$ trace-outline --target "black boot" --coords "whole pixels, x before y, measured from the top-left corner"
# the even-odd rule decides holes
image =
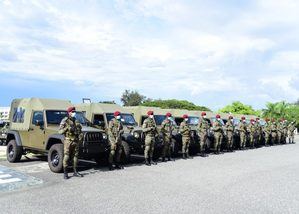
[[[64,179],[69,179],[68,173],[66,167],[64,170]]]
[[[117,169],[124,169],[124,167],[120,164],[116,164],[115,167]]]
[[[169,155],[168,160],[169,161],[174,161]]]
[[[145,161],[145,165],[150,166],[151,166],[151,163],[149,162],[149,158],[146,158]]]
[[[153,165],[157,165],[157,162],[153,161],[153,159],[151,157],[150,163]]]
[[[73,176],[76,177],[83,177],[83,175],[78,172],[76,168],[74,168],[74,171]]]
[[[165,157],[162,157],[162,162],[166,162]]]
[[[185,159],[186,159],[186,154],[184,152],[182,158]]]
[[[111,163],[109,163],[109,171],[115,170],[114,169],[113,164]]]

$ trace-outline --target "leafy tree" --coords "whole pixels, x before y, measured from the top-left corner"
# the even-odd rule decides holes
[[[219,110],[219,112],[226,113],[244,114],[245,115],[255,115],[259,116],[260,115],[260,111],[257,111],[252,108],[252,106],[243,104],[239,101],[235,101],[230,105],[228,105],[223,108]]]
[[[146,97],[140,94],[136,91],[124,90],[126,91],[122,94],[121,99],[122,103],[123,101],[124,106],[137,106],[141,104],[146,98]]]
[[[149,99],[140,105],[145,106],[158,107],[162,108],[181,109],[191,110],[206,111],[211,111],[210,109],[204,106],[198,106],[191,102],[184,100],[175,100],[177,99],[164,100],[160,99],[156,100],[151,100]]]

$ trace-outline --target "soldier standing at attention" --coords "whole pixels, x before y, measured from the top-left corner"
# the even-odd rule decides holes
[[[251,118],[250,123],[248,127],[249,137],[250,141],[250,145],[251,149],[254,149],[255,148],[255,144],[256,138],[255,139],[256,131],[255,121],[256,120],[252,119]]]
[[[82,142],[83,138],[82,128],[81,124],[77,121],[76,120],[75,115],[76,117],[76,111],[75,107],[69,107],[67,110],[68,116],[63,119],[60,124],[59,130],[59,134],[63,134],[65,136],[64,141],[64,154],[63,163],[64,175],[64,179],[69,179],[68,172],[68,165],[70,158],[73,162],[73,172],[74,170],[73,176],[78,177],[83,177],[83,175],[78,172],[77,169],[78,160],[79,148],[79,144]]]
[[[169,162],[170,160],[171,162],[171,147],[172,133],[174,129],[172,120],[171,119],[172,116],[171,113],[167,113],[165,118],[161,125],[161,132],[163,136],[163,145],[164,143],[162,158],[162,162],[165,162],[165,158],[167,157]]]
[[[247,131],[246,120],[245,122],[246,118],[243,116],[242,115],[241,121],[239,125],[239,126],[238,130],[239,128],[240,140],[240,150],[244,150],[246,146],[246,135]]]
[[[142,126],[143,131],[145,134],[145,148],[144,152],[145,160],[145,164],[148,166],[152,165],[150,164],[156,165],[157,163],[153,161],[153,156],[155,140],[155,137],[157,134],[158,133],[155,121],[154,120],[154,113],[153,111],[149,111],[147,112],[148,118],[145,119]]]
[[[221,121],[220,123],[221,119],[220,114],[216,115],[216,119],[214,123],[213,124],[213,129],[212,129],[214,132],[215,143],[214,148],[214,153],[216,154],[220,154],[220,150],[223,137],[223,129]]]
[[[286,144],[287,137],[288,133],[287,135],[288,131],[288,122],[285,118],[284,120],[283,125],[283,139],[282,140],[283,144]]]
[[[257,117],[256,120],[255,124],[256,128],[256,146],[259,147],[257,146],[261,145],[262,141],[262,134],[263,132],[262,127],[260,123],[260,118]]]
[[[109,162],[109,170],[119,169],[123,169],[123,167],[120,163],[120,160],[122,152],[122,137],[123,131],[124,133],[123,126],[121,120],[121,114],[119,111],[115,111],[117,112],[114,112],[114,118],[109,121],[108,130],[108,135],[110,147]],[[115,167],[114,165],[115,162]]]
[[[262,128],[265,130],[263,130],[265,134],[265,146],[268,147],[269,145],[270,136],[271,132],[271,126],[269,122],[269,119],[267,118],[265,119],[266,123],[265,126]]]
[[[189,125],[188,124],[188,115],[184,114],[183,117],[184,120],[181,122],[179,130],[182,136],[182,149],[183,159],[191,158],[189,156],[189,148],[190,140],[191,130]]]
[[[206,118],[206,112],[202,112],[201,115],[201,119],[198,125],[198,131],[200,135],[200,152],[201,152],[200,156],[205,157],[208,155],[205,152],[205,148],[206,142],[208,135],[208,131],[210,128],[210,126]]]
[[[226,124],[225,125],[227,137],[227,151],[233,152],[233,139],[234,131],[233,116],[229,116],[229,118]]]
[[[280,121],[277,125],[277,138],[278,144],[281,144],[282,143],[283,133],[283,119],[280,119]]]
[[[289,124],[288,129],[288,135],[290,145],[292,142],[292,144],[296,143],[294,141],[294,132],[296,128],[295,125],[295,121],[293,121]]]
[[[275,119],[273,117],[271,127],[271,144],[274,145],[277,143],[277,127]]]

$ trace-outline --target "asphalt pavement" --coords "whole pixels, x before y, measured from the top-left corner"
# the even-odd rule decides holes
[[[134,164],[129,165],[123,170],[109,171],[103,167],[99,167],[90,162],[80,162],[80,170],[84,175],[83,179],[74,177],[66,181],[62,179],[63,174],[54,174],[48,169],[47,162],[39,157],[24,158],[21,163],[12,164],[5,161],[0,161],[0,182],[1,180],[1,172],[12,176],[8,178],[18,178],[26,184],[26,178],[32,184],[14,188],[0,190],[0,213],[145,213],[274,213],[299,213],[299,144],[282,145],[215,155],[204,158],[198,156],[188,160],[179,159],[174,162],[159,163],[155,166],[144,166],[141,159]],[[299,138],[297,135],[295,140],[299,143]]]

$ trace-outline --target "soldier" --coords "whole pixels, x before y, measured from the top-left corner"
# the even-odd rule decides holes
[[[295,143],[294,140],[294,132],[296,128],[295,126],[295,122],[293,121],[289,124],[288,129],[288,133],[289,143],[292,144],[290,143],[294,144]]]
[[[153,161],[153,154],[154,150],[155,138],[157,134],[158,133],[156,124],[154,118],[154,113],[153,111],[149,111],[147,112],[148,118],[145,119],[142,126],[143,131],[145,134],[145,148],[144,152],[145,160],[145,164],[148,166],[152,165],[150,164],[156,165],[157,163]]]
[[[269,122],[269,120],[267,117],[265,120],[266,122],[265,127],[264,125],[263,130],[265,134],[265,146],[268,147],[269,145],[270,136],[271,132],[271,126]]]
[[[172,116],[171,113],[167,113],[165,118],[161,125],[161,132],[163,136],[163,145],[164,143],[162,158],[162,162],[165,162],[165,158],[167,157],[169,162],[170,160],[171,162],[171,149],[172,133],[174,129],[172,120],[171,119]]]
[[[205,151],[205,148],[206,142],[208,135],[208,131],[210,128],[209,122],[207,121],[206,116],[206,112],[202,112],[201,115],[201,119],[198,125],[198,130],[200,137],[200,149],[201,155],[199,156],[206,157],[207,155]]]
[[[114,112],[114,118],[109,121],[108,131],[108,135],[110,147],[109,162],[109,170],[119,169],[123,169],[123,167],[120,163],[120,160],[122,152],[122,137],[123,131],[124,133],[123,126],[121,120],[121,114],[119,111],[115,111],[117,112]]]
[[[256,131],[255,121],[256,120],[252,119],[251,118],[250,123],[248,127],[249,136],[250,140],[250,145],[251,149],[254,149],[255,148],[255,144],[256,138],[255,139]]]
[[[278,144],[281,144],[282,143],[283,133],[283,119],[281,118],[279,123],[277,125],[277,140]]]
[[[271,143],[272,145],[276,145],[277,141],[277,127],[275,119],[273,117],[271,127]]]
[[[68,179],[69,178],[67,170],[70,158],[73,162],[73,172],[74,170],[73,176],[78,177],[83,177],[83,175],[78,172],[77,169],[78,159],[79,149],[79,145],[82,141],[83,139],[82,128],[81,124],[77,121],[75,117],[76,115],[76,111],[75,107],[71,107],[67,108],[68,116],[63,119],[60,124],[59,130],[59,134],[63,134],[65,136],[64,143],[64,154],[63,163],[64,175],[64,179]]]
[[[214,123],[213,124],[213,129],[212,129],[214,133],[215,142],[214,149],[214,153],[216,154],[220,154],[220,150],[223,137],[223,129],[221,121],[220,123],[221,119],[221,118],[219,114],[217,114],[216,117],[216,119]]]
[[[233,141],[234,131],[233,116],[229,116],[227,123],[225,124],[227,139],[227,151],[233,152]]]
[[[261,146],[262,140],[262,134],[263,132],[262,127],[260,123],[260,118],[257,117],[256,120],[255,124],[256,132],[256,146],[257,148],[260,144]]]
[[[239,129],[240,139],[240,150],[244,150],[246,146],[246,134],[247,132],[246,119],[243,115],[241,118],[241,122],[239,124],[238,131]]]
[[[282,140],[283,144],[286,144],[286,140],[288,135],[288,123],[286,119],[284,119],[283,126],[283,139]]]
[[[188,115],[184,114],[183,117],[184,120],[182,121],[180,125],[180,129],[179,130],[182,136],[182,149],[183,159],[185,159],[190,158],[189,153],[189,148],[190,140],[191,130],[189,125],[188,124]]]

